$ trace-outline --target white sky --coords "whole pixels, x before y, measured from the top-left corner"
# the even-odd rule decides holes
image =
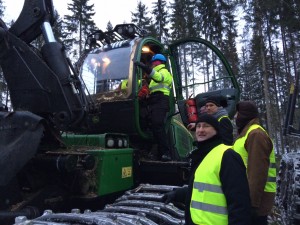
[[[95,13],[94,20],[99,29],[105,30],[107,24],[110,20],[113,26],[125,22],[129,23],[131,20],[131,12],[135,12],[138,4],[138,0],[89,0],[89,4],[94,4],[94,9]],[[16,20],[22,9],[25,0],[3,0],[3,4],[6,8],[4,14],[4,18],[2,18],[4,22],[8,23],[12,20]],[[52,0],[55,9],[56,9],[62,18],[64,14],[68,14],[67,5],[72,0]],[[148,7],[148,11],[152,9],[152,1],[148,0],[142,0],[142,3]]]

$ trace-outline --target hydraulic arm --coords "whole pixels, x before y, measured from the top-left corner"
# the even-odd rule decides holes
[[[53,18],[53,7],[52,0],[25,0],[25,2],[20,16],[12,27],[8,29],[4,26],[0,27],[0,62],[10,93],[11,100],[14,110],[28,111],[41,116],[51,122],[58,128],[62,130],[66,130],[76,126],[81,122],[85,115],[87,108],[87,101],[80,80],[65,53],[64,47],[55,40],[51,26]],[[30,42],[42,34],[45,42],[40,51],[30,46]]]

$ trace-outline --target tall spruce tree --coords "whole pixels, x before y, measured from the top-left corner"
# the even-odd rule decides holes
[[[107,23],[106,30],[108,31],[112,31],[113,30],[113,26],[110,21]]]
[[[131,12],[132,16],[131,17],[131,22],[138,26],[140,28],[145,30],[149,33],[153,33],[153,27],[152,22],[151,24],[152,18],[147,14],[149,14],[148,7],[140,1],[139,1],[135,12]]]
[[[222,14],[223,33],[223,37],[219,47],[229,62],[232,68],[234,74],[238,74],[239,72],[239,62],[237,49],[236,40],[237,36],[238,38],[237,29],[237,20],[235,16],[235,13],[237,9],[237,5],[232,1],[224,1],[221,5]]]
[[[199,15],[198,18],[197,22],[198,30],[201,30],[202,34],[203,34],[205,39],[207,39],[218,46],[220,46],[222,38],[222,34],[223,30],[221,14],[220,5],[218,5],[218,1],[212,0],[207,0],[205,1],[200,1],[196,2],[197,11]]]
[[[168,26],[168,14],[166,10],[167,2],[164,0],[158,0],[152,3],[153,5],[152,12],[154,20],[153,25],[157,36],[156,38],[160,41],[164,43],[168,43],[169,36],[168,31],[167,24]]]
[[[194,1],[190,0],[175,0],[169,4],[171,4],[171,7],[170,7],[172,11],[170,17],[171,36],[171,40],[176,40],[181,39],[187,37],[193,37],[197,36],[197,30],[195,26],[195,22],[196,20],[194,14]]]
[[[278,101],[276,85],[272,68],[272,51],[273,47],[270,40],[272,35],[269,17],[272,11],[272,1],[263,1],[253,0],[249,2],[249,7],[247,11],[247,21],[250,25],[252,33],[252,45],[250,57],[251,70],[249,74],[253,77],[252,82],[261,82],[255,87],[260,87],[261,91],[257,90],[250,90],[257,93],[253,100],[256,102],[261,110],[261,117],[264,125],[268,129],[269,133],[278,145],[276,130],[276,127],[280,126],[279,114],[277,109],[278,105],[272,103]],[[254,84],[250,85],[254,88]]]
[[[71,15],[66,15],[64,18],[64,26],[63,37],[65,41],[65,45],[68,50],[72,48],[73,52],[73,56],[77,58],[82,54],[84,47],[85,40],[88,34],[96,28],[95,24],[92,18],[95,13],[94,10],[94,4],[89,4],[89,0],[74,0],[68,4],[68,9],[71,13]]]

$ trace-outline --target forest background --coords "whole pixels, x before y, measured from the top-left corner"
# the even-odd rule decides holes
[[[188,37],[199,37],[208,40],[218,47],[230,63],[241,89],[241,100],[254,100],[259,108],[262,124],[268,131],[275,144],[277,154],[280,155],[288,151],[295,151],[299,141],[283,135],[283,126],[287,109],[290,89],[293,85],[298,84],[300,35],[300,0],[212,0],[153,0],[150,8],[138,0],[135,11],[131,13],[131,21],[127,21],[135,24],[148,32],[166,45],[176,40]],[[69,14],[62,17],[55,11],[56,22],[54,28],[56,38],[64,43],[74,64],[84,50],[84,43],[87,35],[97,28],[92,18],[95,13],[93,4],[89,4],[89,0],[73,0],[68,6]],[[0,70],[0,103],[7,105],[9,101],[8,90],[3,75]],[[31,43],[35,48],[40,48],[43,43],[42,37]],[[2,0],[0,0],[0,18],[4,16],[5,10]],[[107,17],[107,30],[113,29],[113,25]],[[295,114],[299,114],[298,103]],[[8,28],[15,22],[9,21]]]

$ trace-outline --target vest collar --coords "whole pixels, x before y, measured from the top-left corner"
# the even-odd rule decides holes
[[[259,120],[258,118],[253,118],[255,119],[250,120],[244,127],[238,130],[238,137],[243,136],[244,136],[251,125],[256,124],[260,125]]]
[[[165,64],[162,64],[158,65],[153,68],[155,71],[159,71],[160,69],[165,68]]]

